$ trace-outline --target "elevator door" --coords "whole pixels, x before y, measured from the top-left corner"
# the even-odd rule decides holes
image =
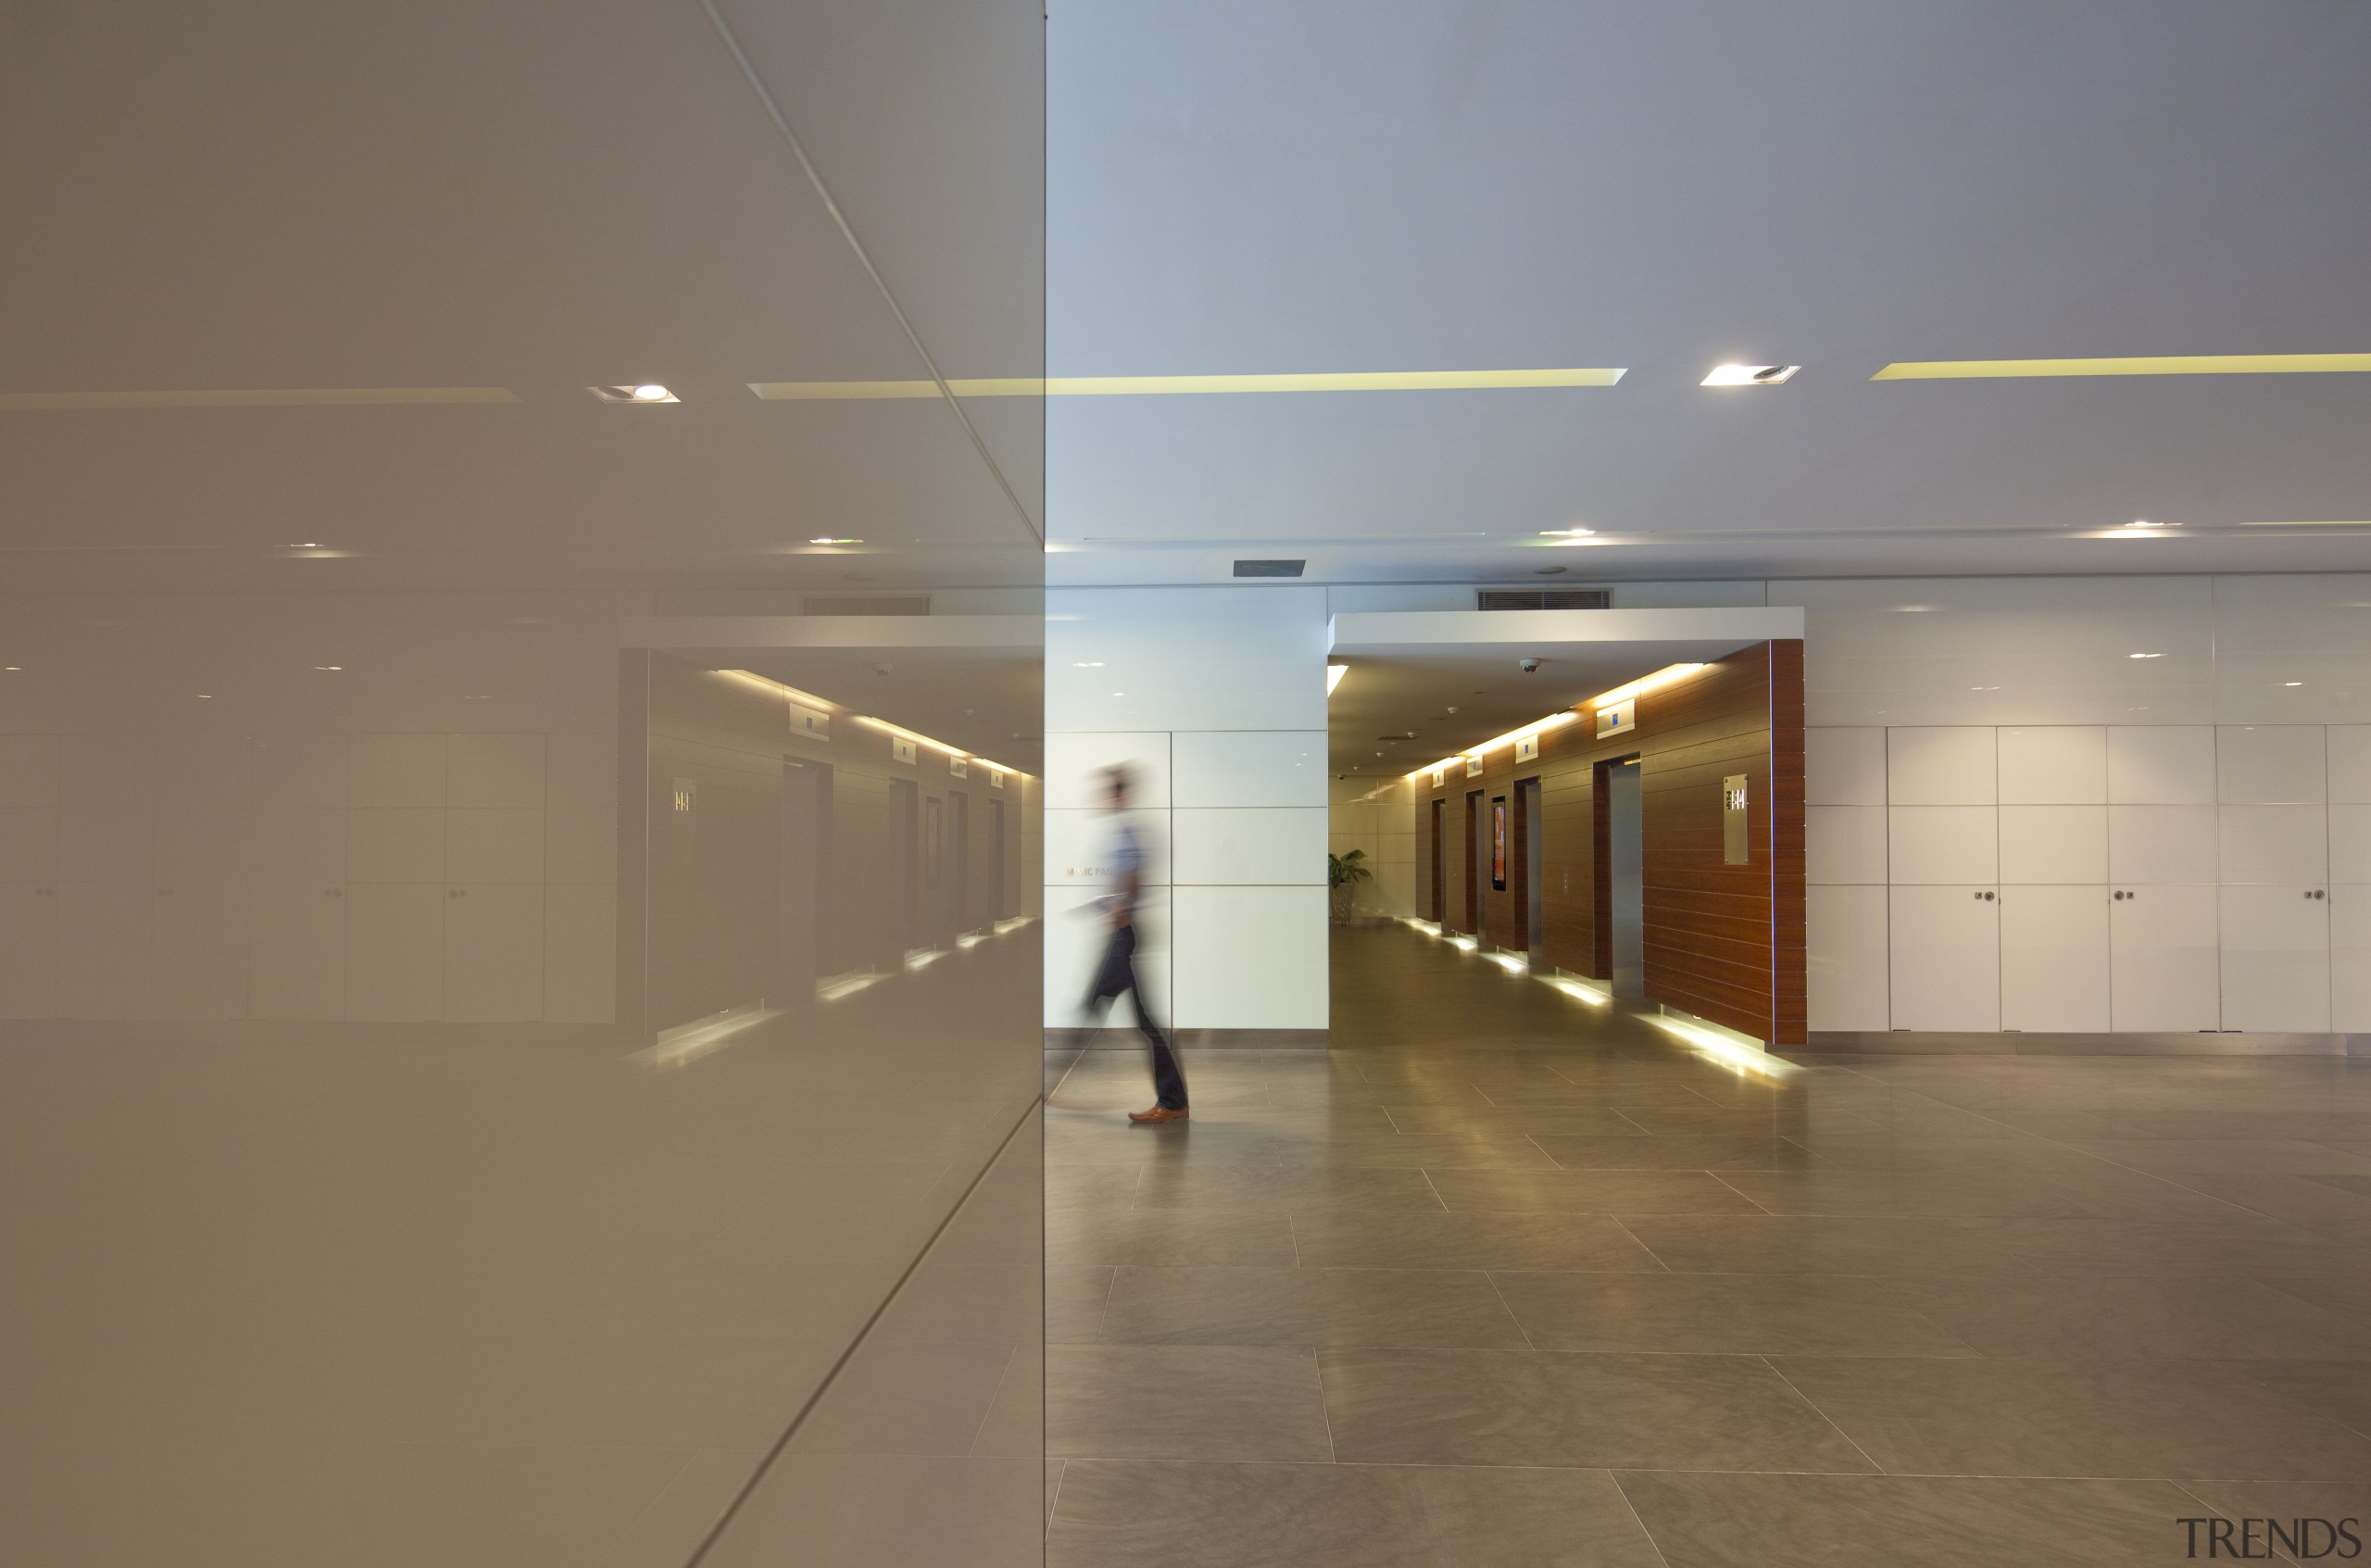
[[[1480,939],[1483,934],[1487,901],[1483,892],[1488,866],[1487,825],[1483,793],[1476,790],[1466,795],[1466,840],[1464,847],[1465,931]]]
[[[1006,860],[1005,826],[1005,803],[999,799],[987,802],[987,831],[989,835],[985,909],[982,913],[983,923],[991,924],[1004,918],[1006,912],[1005,893]]]
[[[821,953],[828,812],[832,773],[828,765],[785,759],[783,764],[780,826],[780,921],[776,962],[776,988],[767,1000],[777,1006],[811,1003],[818,976],[831,972]]]
[[[1428,909],[1429,918],[1437,923],[1446,923],[1447,898],[1444,882],[1444,817],[1446,802],[1436,798],[1431,804],[1429,854],[1430,872]]]
[[[1624,999],[1644,1000],[1643,922],[1643,837],[1641,770],[1636,758],[1607,770],[1613,993]]]
[[[1517,784],[1514,816],[1524,879],[1524,942],[1534,964],[1544,962],[1543,822],[1540,781],[1533,778]]]

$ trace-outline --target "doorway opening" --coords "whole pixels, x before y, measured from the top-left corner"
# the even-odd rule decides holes
[[[1436,799],[1430,803],[1429,869],[1427,910],[1428,918],[1437,926],[1446,922],[1446,896],[1443,874],[1444,863],[1444,845],[1443,840],[1445,800]]]
[[[1483,895],[1482,882],[1487,859],[1487,830],[1483,791],[1469,791],[1465,797],[1466,831],[1464,851],[1464,931],[1481,940],[1487,901]]]
[[[1540,804],[1540,780],[1536,777],[1516,782],[1512,813],[1517,845],[1516,866],[1521,878],[1522,940],[1527,958],[1536,966],[1545,965],[1544,821]]]

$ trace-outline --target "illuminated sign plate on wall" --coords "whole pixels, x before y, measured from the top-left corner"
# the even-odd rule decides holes
[[[791,734],[826,742],[830,737],[830,720],[829,713],[792,701],[787,704],[789,726]]]
[[[1447,775],[1447,767],[1435,767],[1431,771],[1431,784],[1433,788],[1440,788],[1445,785]]]
[[[968,776],[968,763],[965,758],[949,756],[948,762],[950,775],[955,778],[964,778]]]
[[[1636,726],[1636,699],[1633,697],[1598,709],[1596,714],[1596,734],[1600,738],[1633,732]]]
[[[1480,756],[1473,756],[1466,759],[1466,777],[1471,778],[1480,777],[1483,773],[1485,765],[1484,760]]]
[[[892,737],[893,760],[898,763],[912,764],[917,763],[917,746],[914,741],[901,737]]]
[[[1539,754],[1540,736],[1535,734],[1519,737],[1515,743],[1514,756],[1518,763],[1537,760]]]

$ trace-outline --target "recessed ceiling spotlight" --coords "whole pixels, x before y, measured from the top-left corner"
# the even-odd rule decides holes
[[[1714,367],[1700,384],[1710,387],[1773,385],[1785,383],[1799,370],[1799,366],[1722,364]]]
[[[1596,530],[1585,527],[1575,527],[1540,532],[1539,537],[1582,537],[1594,536]]]
[[[2304,683],[2292,681],[2284,683],[2284,685],[2288,687],[2301,687]]]
[[[1105,661],[1073,661],[1073,667],[1080,668],[1105,668]]]
[[[2132,659],[2151,659],[2164,657],[2162,653],[2154,652],[2134,652],[2127,657]]]
[[[586,389],[600,401],[616,404],[675,404],[681,401],[667,386],[658,383],[594,385]]]
[[[810,539],[807,542],[815,546],[845,546],[860,545],[865,542],[859,538],[843,537],[819,537]]]
[[[339,666],[316,666],[312,668],[318,671],[324,671],[332,672],[342,671],[343,667]]]
[[[2157,529],[2178,525],[2137,519],[2125,525],[2126,528],[2138,530]]]

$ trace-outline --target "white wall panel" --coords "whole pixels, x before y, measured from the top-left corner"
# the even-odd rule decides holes
[[[1999,810],[1999,879],[2005,884],[2105,884],[2108,878],[2108,808],[2101,806],[2003,806]]]
[[[445,888],[440,884],[351,884],[346,890],[345,997],[347,1019],[365,1022],[425,1022],[441,1017],[443,1005],[444,918]]]
[[[1171,803],[1171,738],[1166,732],[1063,732],[1050,728],[1046,737],[1044,786],[1048,809],[1098,809],[1103,802],[1103,771],[1115,764],[1126,765],[1134,778],[1133,808],[1140,811],[1166,809]]]
[[[2318,806],[2271,806],[2225,805],[2218,809],[2219,879],[2227,884],[2320,884],[2327,878],[2327,809]]]
[[[143,882],[60,882],[57,887],[59,1011],[63,1016],[96,1019],[137,1019],[154,1014],[150,985],[153,960],[153,889]]]
[[[447,736],[441,734],[393,734],[351,736],[348,754],[347,806],[382,809],[440,808],[445,804]]]
[[[143,734],[74,734],[60,735],[57,746],[57,804],[83,808],[146,808],[159,797],[165,753],[157,742]],[[342,742],[318,744],[313,749],[342,755]],[[321,804],[342,804],[341,800],[323,800]]]
[[[58,872],[58,813],[55,807],[0,807],[0,882],[33,882],[53,879]]]
[[[1046,693],[1048,731],[1130,731],[1323,730],[1326,723],[1323,670],[1331,634],[1323,588],[1282,585],[1057,589],[1047,592]]]
[[[2114,1030],[2132,1032],[2189,1032],[2219,1028],[2218,889],[2210,884],[2153,886],[2111,891],[2112,1022]],[[2114,897],[2114,891],[2126,892],[2123,900]]]
[[[1810,884],[1883,884],[1888,879],[1887,810],[1879,806],[1811,806],[1806,808],[1806,879]]]
[[[1996,731],[1987,726],[1896,728],[1888,731],[1888,803],[1893,806],[1991,805],[1997,801]]]
[[[248,802],[257,808],[341,809],[346,805],[348,747],[345,736],[331,734],[303,734],[258,737],[248,756],[251,775]]]
[[[1982,896],[1998,891],[1988,886],[1896,886],[1889,890],[1890,1027],[1911,1030],[1990,1032],[2000,1029],[1999,903]]]
[[[1888,963],[1888,893],[1883,885],[1813,885],[1807,888],[1807,964],[1809,1027],[1815,1031],[1884,1031],[1890,1027]]]
[[[2371,725],[2330,725],[2326,731],[2328,785],[2328,799],[2333,802],[2371,803]]]
[[[2334,883],[2371,885],[2371,803],[2333,803],[2328,809],[2328,877]]]
[[[2332,1029],[2352,1033],[2371,1033],[2371,884],[2340,884],[2329,888],[2329,901]]]
[[[148,880],[153,869],[154,810],[143,806],[66,806],[57,811],[57,876],[63,881],[125,882]]]
[[[444,928],[444,1019],[458,1022],[511,1022],[540,1017],[545,987],[543,953],[545,890],[540,884],[480,884],[447,887]]]
[[[555,883],[547,889],[545,944],[545,997],[542,1016],[546,1022],[600,1023],[611,1022],[614,1014],[617,896],[614,884],[572,885]]]
[[[445,805],[457,808],[518,809],[541,808],[546,802],[545,738],[541,734],[454,734],[447,738]]]
[[[2110,726],[2107,736],[2109,798],[2112,804],[2151,805],[2207,805],[2216,801],[2216,747],[2214,731],[2209,726]]]
[[[1813,805],[1880,806],[1886,804],[1887,772],[1886,731],[1875,727],[1837,728],[1808,728],[1805,733],[1806,800]]]
[[[617,803],[618,762],[615,734],[606,733],[560,732],[546,736],[546,807],[551,809],[613,809]]]
[[[1895,884],[1988,884],[1997,880],[1998,811],[1990,807],[1895,807],[1888,809],[1888,880]]]
[[[2212,884],[2219,880],[2218,809],[2210,805],[2184,806],[2110,806],[2108,812],[2110,882],[2116,884]]]
[[[252,842],[254,815],[240,805],[203,798],[169,801],[157,816],[155,868],[157,876],[168,882],[240,884],[254,874],[255,861]]]
[[[57,1015],[57,902],[56,886],[47,883],[0,883],[0,1018],[50,1018]]]
[[[2100,1032],[2111,1026],[2110,897],[2105,885],[2005,885],[2000,890],[2001,1027],[2029,1032]]]
[[[1315,887],[1180,887],[1174,890],[1173,972],[1178,1027],[1224,1029],[1250,1028],[1323,1029],[1328,1022],[1329,963],[1326,888]]]
[[[1100,893],[1110,881],[1109,861],[1115,824],[1108,814],[1095,810],[1061,809],[1043,812],[1046,850],[1045,884],[1048,887],[1079,887]],[[1165,885],[1173,881],[1171,835],[1168,822],[1171,813],[1164,811],[1137,811],[1130,814],[1145,863],[1140,880],[1148,885]]]
[[[1176,732],[1171,738],[1171,803],[1177,808],[1234,807],[1275,808],[1323,806],[1327,797],[1327,734],[1323,730],[1303,731]]]
[[[58,737],[46,734],[0,734],[0,809],[14,808],[49,808],[58,804]]]
[[[2320,803],[2327,798],[2327,781],[2322,728],[2317,725],[2225,725],[2216,730],[2218,799],[2225,803]]]
[[[445,883],[445,812],[440,809],[355,809],[345,813],[347,874],[357,883]]]
[[[1172,814],[1172,881],[1178,885],[1324,885],[1326,879],[1326,809],[1190,809],[1180,806]]]
[[[2000,799],[2005,805],[2100,805],[2107,801],[2106,730],[2101,726],[2039,726],[2001,728],[1997,734]]]
[[[2313,886],[2226,886],[2221,891],[2222,1027],[2234,1031],[2320,1032],[2330,1028],[2330,937],[2327,899],[2312,897]]]
[[[153,997],[158,1016],[180,1020],[228,1020],[248,1016],[248,895],[243,885],[224,882],[178,881],[158,888],[153,908]]]
[[[617,814],[613,806],[552,807],[546,811],[545,877],[554,884],[614,884],[617,866]]]

